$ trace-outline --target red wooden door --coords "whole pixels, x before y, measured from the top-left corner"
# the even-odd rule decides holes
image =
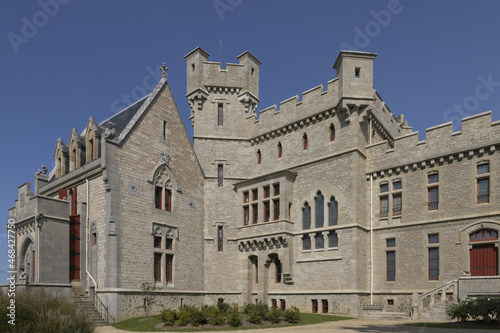
[[[471,276],[494,276],[498,275],[498,249],[492,244],[487,244],[483,245],[475,245],[470,251],[470,258]]]
[[[70,280],[80,280],[80,215],[70,216]]]

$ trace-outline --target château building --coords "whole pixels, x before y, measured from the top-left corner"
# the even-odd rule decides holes
[[[214,304],[221,301],[242,304],[259,301],[285,309],[296,305],[301,311],[362,316],[391,313],[417,317],[442,316],[446,306],[466,297],[498,294],[500,287],[498,272],[498,234],[500,226],[500,121],[492,122],[491,111],[462,119],[462,130],[454,132],[451,122],[427,129],[423,141],[402,116],[396,117],[373,87],[374,53],[341,51],[333,66],[338,75],[325,86],[321,85],[256,113],[259,97],[259,60],[248,51],[238,56],[238,63],[221,68],[221,63],[208,61],[209,55],[199,47],[186,55],[187,93],[194,133],[192,145],[164,74],[153,92],[100,124],[91,117],[82,133],[73,128],[68,141],[59,138],[54,149],[55,169],[38,171],[33,184],[20,185],[18,198],[10,213],[17,229],[17,282],[23,284],[76,291],[81,294],[97,295],[116,321],[142,314],[141,283],[156,284],[157,309],[188,304]]]

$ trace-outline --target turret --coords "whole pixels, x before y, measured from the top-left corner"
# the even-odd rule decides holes
[[[344,98],[373,98],[373,61],[377,55],[376,53],[361,52],[353,51],[341,51],[333,67],[337,71],[337,75],[339,79],[340,96]]]

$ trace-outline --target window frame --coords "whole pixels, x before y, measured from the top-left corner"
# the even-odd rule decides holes
[[[218,126],[223,126],[224,114],[223,116],[224,110],[224,104],[222,103],[218,103],[217,106],[217,116]]]
[[[278,199],[274,199],[273,202],[273,219],[274,221],[279,220],[280,216],[280,200]]]
[[[396,278],[396,251],[394,250],[390,250],[392,251],[386,251],[386,281],[389,282],[395,282]],[[394,269],[392,270],[389,269],[389,264],[392,263],[393,263]],[[390,255],[392,255],[394,256],[393,260],[390,260]],[[391,279],[390,275],[392,272],[393,276]]]
[[[217,246],[218,252],[223,252],[223,244],[224,232],[223,227],[222,225],[218,225],[217,228]]]
[[[218,164],[217,171],[218,187],[223,187],[223,164]]]

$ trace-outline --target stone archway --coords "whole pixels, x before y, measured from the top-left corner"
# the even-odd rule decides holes
[[[35,257],[36,259],[34,243],[30,236],[28,236],[23,240],[20,252],[19,261],[19,278],[26,281],[31,283],[35,282]]]

